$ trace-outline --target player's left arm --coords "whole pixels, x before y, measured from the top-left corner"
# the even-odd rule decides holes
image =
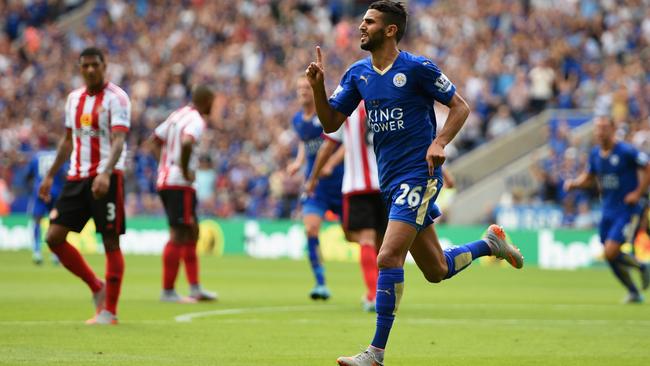
[[[189,168],[190,156],[191,158],[194,142],[194,138],[190,135],[184,134],[181,139],[181,146],[180,163],[181,169],[183,176],[187,181],[192,182],[195,180],[195,174]]]
[[[108,192],[110,184],[110,177],[123,152],[127,134],[130,128],[131,104],[129,98],[113,98],[109,103],[109,107],[111,111],[112,118],[111,125],[111,146],[107,163],[103,171],[98,174],[93,181],[91,189],[94,198],[98,199],[102,197]]]
[[[161,152],[163,143],[161,139],[154,134],[153,134],[146,140],[145,144],[148,146],[157,162],[160,160]]]
[[[341,144],[327,161],[321,173],[321,176],[327,176],[331,175],[335,168],[344,161],[345,153],[345,147]]]
[[[637,164],[638,168],[639,176],[639,184],[635,190],[627,194],[624,198],[624,202],[627,204],[636,204],[640,199],[647,191],[650,184],[650,163],[648,162],[648,158],[646,154],[642,152],[636,152],[635,160]]]
[[[194,182],[195,178],[195,173],[190,168],[190,161],[194,147],[200,140],[205,128],[205,123],[201,120],[195,119],[183,131],[181,137],[181,143],[180,166],[184,179],[189,182]]]
[[[319,179],[322,175],[324,168],[329,162],[333,157],[334,152],[336,148],[337,144],[334,140],[326,139],[319,149],[317,153],[311,173],[309,177],[305,183],[305,193],[310,196],[314,191],[317,185]]]
[[[426,158],[429,168],[429,174],[433,175],[434,168],[442,165],[446,159],[444,149],[453,139],[463,126],[470,112],[467,102],[456,92],[451,98],[447,105],[450,110],[446,121],[443,128],[428,148]]]
[[[122,153],[126,139],[127,131],[120,130],[111,131],[111,147],[108,162],[103,172],[98,174],[93,181],[92,188],[93,197],[96,199],[103,197],[108,191],[110,184],[110,176]]]

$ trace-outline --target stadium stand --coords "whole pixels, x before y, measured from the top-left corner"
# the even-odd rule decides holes
[[[129,137],[130,166],[127,177],[127,203],[129,214],[162,212],[153,188],[156,164],[143,142],[168,112],[187,101],[191,84],[204,81],[217,87],[217,99],[210,122],[212,129],[201,143],[202,167],[198,177],[201,213],[214,216],[292,217],[302,183],[285,175],[282,169],[294,153],[296,138],[290,128],[290,116],[297,108],[291,83],[312,58],[314,44],[328,48],[326,64],[331,75],[341,75],[350,62],[362,55],[357,42],[358,11],[366,6],[364,1],[250,0],[225,1],[160,1],[155,6],[146,1],[97,0],[83,27],[56,27],[56,16],[72,11],[82,2],[2,2],[0,45],[0,181],[10,188],[3,190],[1,202],[10,202],[13,213],[24,210],[25,183],[20,173],[32,151],[53,146],[63,127],[62,104],[68,92],[81,84],[74,61],[85,46],[95,45],[107,51],[110,79],[128,91],[133,101],[133,127]],[[529,123],[525,121],[549,108],[579,109],[612,114],[621,128],[621,136],[647,148],[650,144],[650,11],[645,1],[548,0],[472,1],[411,0],[410,34],[402,48],[432,57],[451,78],[473,108],[465,129],[448,151],[451,162],[480,146],[506,138]],[[562,124],[556,120],[557,128],[549,126],[553,156],[540,161],[535,173],[544,189],[528,201],[548,201],[557,205],[566,201],[557,189],[558,177],[581,167],[586,146],[564,141]],[[444,119],[443,109],[436,112]]]

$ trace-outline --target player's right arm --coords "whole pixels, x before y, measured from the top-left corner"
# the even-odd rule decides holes
[[[156,127],[147,142],[148,145],[151,149],[154,156],[156,160],[160,162],[161,151],[164,144],[167,138],[171,122],[170,118],[175,114],[173,114],[162,123]]]
[[[158,162],[160,159],[163,141],[154,134],[153,133],[145,143],[150,149],[153,155]]]
[[[599,155],[598,149],[592,149],[592,150],[589,156],[586,169],[575,179],[570,179],[564,182],[563,187],[566,192],[567,192],[573,189],[580,189],[589,188],[595,185],[596,182],[597,172],[595,169],[596,160]]]
[[[43,179],[39,188],[39,198],[46,202],[49,202],[51,198],[50,193],[54,177],[61,167],[70,156],[73,147],[72,138],[72,132],[71,128],[66,128],[66,133],[61,139],[58,145],[56,157],[52,165]]]
[[[564,190],[568,192],[573,189],[580,189],[589,188],[593,186],[596,180],[596,176],[585,169],[577,178],[565,181],[564,186]]]
[[[298,152],[296,157],[287,167],[287,173],[291,176],[295,175],[300,169],[304,163],[305,159],[305,149],[304,142],[300,141],[298,148]]]
[[[305,72],[307,78],[312,88],[317,114],[323,128],[326,133],[331,133],[337,131],[342,124],[346,120],[347,116],[333,108],[329,103],[324,82],[324,70],[322,60],[322,56],[320,47],[316,46],[317,58],[316,62],[310,63]]]
[[[314,191],[321,173],[326,164],[332,156],[338,145],[335,141],[329,139],[325,139],[325,142],[322,144],[317,153],[310,177],[307,180],[305,184],[305,194],[311,195]]]

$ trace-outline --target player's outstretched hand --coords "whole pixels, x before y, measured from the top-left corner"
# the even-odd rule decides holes
[[[91,189],[94,199],[98,199],[104,196],[108,191],[110,183],[110,176],[106,173],[101,173],[96,176],[93,181]]]
[[[306,183],[305,182],[304,194],[307,196],[312,196],[314,193],[315,189],[317,185],[317,180],[315,179],[308,179]]]
[[[429,147],[426,154],[426,159],[428,166],[429,171],[429,175],[432,176],[435,168],[442,165],[446,159],[446,158],[443,146],[438,143],[434,140]]]
[[[638,203],[641,197],[641,193],[640,193],[635,190],[627,194],[624,198],[624,203],[630,205],[634,205]]]
[[[300,162],[294,161],[288,165],[286,170],[287,174],[291,177],[295,175],[300,169],[301,168],[301,164],[299,163]]]
[[[188,171],[183,171],[183,176],[185,180],[191,183],[193,183],[194,182],[196,177],[194,172],[190,170],[186,170]]]
[[[306,77],[312,87],[321,83],[324,83],[324,73],[323,60],[321,50],[318,45],[316,48],[316,62],[311,62],[308,66],[305,72]]]
[[[574,189],[574,183],[572,179],[569,179],[565,181],[563,185],[563,190],[566,192],[568,192]]]
[[[47,203],[49,203],[51,199],[51,194],[50,194],[53,181],[52,177],[47,176],[43,178],[43,179],[40,186],[39,185],[39,190],[38,195],[40,199]]]
[[[322,177],[327,177],[331,176],[334,170],[334,167],[329,164],[325,164],[321,170],[319,175],[322,179]]]

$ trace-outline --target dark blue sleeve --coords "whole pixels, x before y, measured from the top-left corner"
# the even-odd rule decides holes
[[[30,161],[24,172],[24,178],[27,180],[34,178],[38,176],[38,159],[36,154],[35,154]]]
[[[595,169],[595,159],[598,155],[598,154],[597,150],[591,150],[589,156],[587,167],[587,172],[592,175],[597,175],[597,173]]]
[[[448,104],[455,93],[456,87],[432,61],[422,58],[414,69],[415,71],[415,76],[425,94],[435,100],[446,105]]]
[[[627,145],[625,151],[627,156],[633,163],[637,167],[646,167],[648,164],[648,155],[644,152],[637,149],[631,145]]]
[[[65,181],[67,173],[69,169],[69,161],[67,161],[63,163],[59,169],[58,174],[58,176],[61,181]]]
[[[353,69],[349,68],[343,76],[339,85],[329,99],[330,105],[336,110],[349,117],[359,104],[362,98],[356,86],[353,74]]]
[[[301,130],[299,128],[299,120],[301,119],[300,112],[298,112],[293,116],[292,121],[292,127],[294,131],[300,140],[304,139],[303,138],[301,134]]]

